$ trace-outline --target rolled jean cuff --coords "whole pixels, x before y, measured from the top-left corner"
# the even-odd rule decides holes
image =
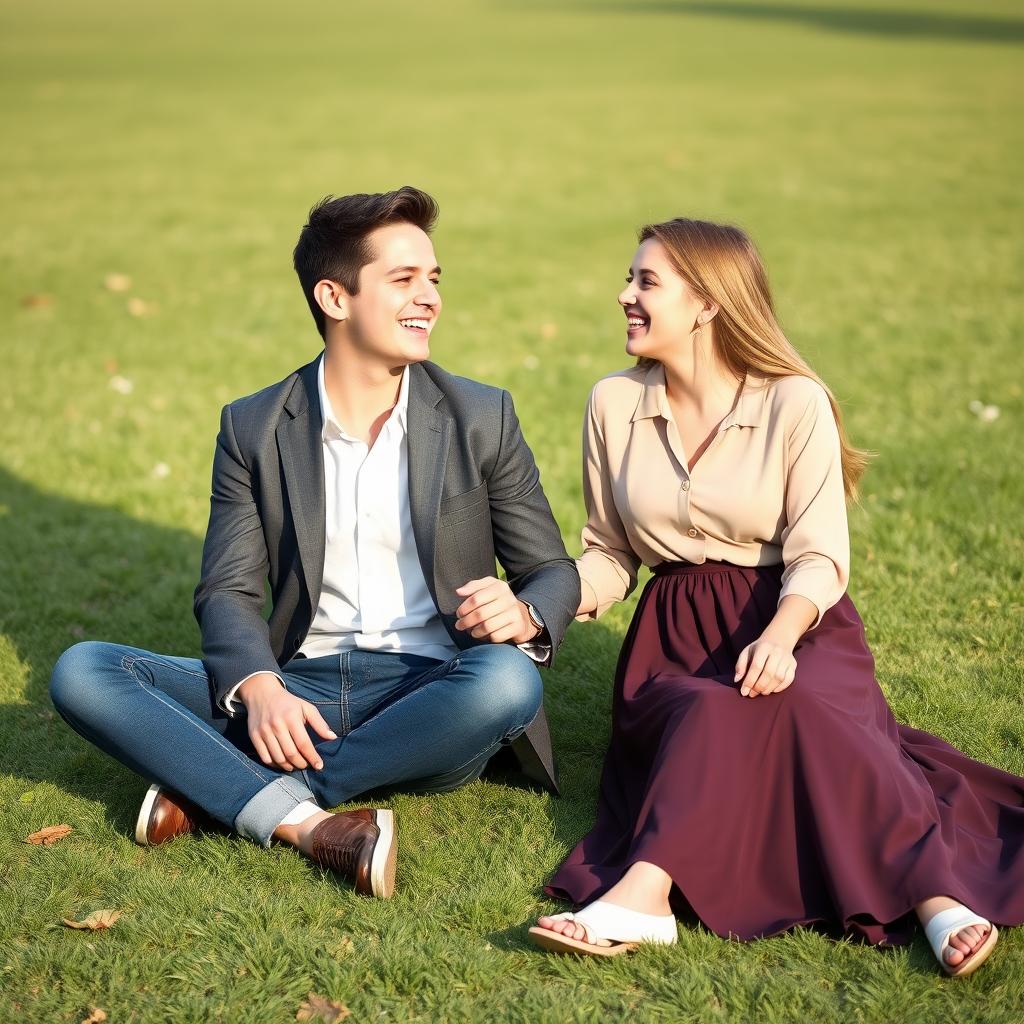
[[[234,828],[237,833],[265,847],[269,847],[273,832],[285,817],[300,803],[307,800],[315,802],[315,798],[305,784],[293,777],[283,775],[263,788],[242,807],[234,821]]]

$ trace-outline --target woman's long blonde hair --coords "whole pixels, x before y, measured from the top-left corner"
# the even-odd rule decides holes
[[[715,353],[739,380],[749,371],[773,379],[791,375],[807,376],[819,383],[827,392],[839,433],[844,487],[847,498],[856,499],[857,487],[871,453],[852,447],[846,435],[840,409],[830,390],[789,342],[777,322],[765,267],[751,239],[737,227],[679,217],[663,223],[647,225],[639,233],[640,244],[653,237],[662,244],[673,267],[703,301],[716,303],[720,308],[712,321]],[[653,361],[641,358],[639,364]]]

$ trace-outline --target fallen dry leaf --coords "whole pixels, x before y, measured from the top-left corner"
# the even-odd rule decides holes
[[[72,828],[66,824],[59,824],[61,825],[49,826],[35,832],[26,837],[25,842],[34,845],[51,845],[72,832]]]
[[[137,297],[133,297],[128,300],[127,306],[127,310],[129,314],[135,317],[141,317],[145,316],[149,313],[150,309],[149,305],[142,299]]]
[[[107,1014],[102,1008],[93,1008],[88,1017],[82,1020],[82,1024],[100,1024],[107,1020]]]
[[[131,286],[131,278],[124,274],[115,272],[107,275],[104,280],[104,285],[109,291],[116,292],[123,292],[128,290]]]
[[[22,298],[22,306],[28,308],[43,308],[50,307],[53,303],[53,297],[47,294],[38,293],[40,294],[31,294]]]
[[[122,911],[108,910],[100,910],[89,915],[81,921],[74,921],[66,918],[62,919],[63,923],[69,927],[76,929],[91,930],[100,930],[110,928],[118,919],[122,915]]]
[[[328,1024],[344,1020],[351,1015],[351,1010],[343,1004],[325,998],[310,991],[296,1014],[296,1019],[300,1021],[310,1021],[321,1020]]]

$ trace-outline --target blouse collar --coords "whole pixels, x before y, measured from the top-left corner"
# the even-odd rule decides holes
[[[762,424],[767,407],[768,379],[749,370],[745,377],[742,390],[734,408],[722,422],[721,430],[732,426],[755,427]],[[668,421],[673,419],[668,403],[664,367],[660,362],[655,361],[646,372],[637,406],[631,418],[631,423],[643,419],[660,417]]]

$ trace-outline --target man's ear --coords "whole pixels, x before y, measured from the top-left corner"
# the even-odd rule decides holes
[[[348,294],[342,285],[337,282],[327,279],[322,279],[314,286],[313,293],[314,298],[326,316],[336,321],[341,321],[348,318]]]

